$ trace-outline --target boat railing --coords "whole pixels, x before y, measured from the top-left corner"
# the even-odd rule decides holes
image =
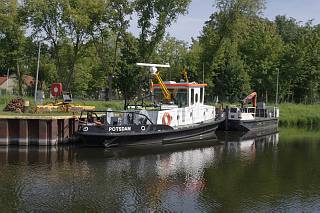
[[[89,125],[100,125],[98,126],[107,125],[117,126],[128,125],[144,125],[153,124],[152,120],[146,115],[135,111],[124,111],[102,110],[96,110],[94,111],[82,111],[79,120],[80,124]]]
[[[247,108],[242,108],[240,109],[241,113],[250,113],[254,118],[256,115],[256,108],[254,107],[245,107]]]
[[[277,118],[278,116],[278,108],[276,107],[265,107],[267,108],[257,109],[256,112],[256,117],[271,118]]]

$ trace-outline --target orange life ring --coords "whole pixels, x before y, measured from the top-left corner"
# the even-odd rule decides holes
[[[162,124],[165,125],[170,125],[171,123],[171,115],[167,112],[165,112],[162,118]]]

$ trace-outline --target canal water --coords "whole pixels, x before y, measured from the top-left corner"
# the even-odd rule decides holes
[[[275,133],[265,136],[219,134],[210,140],[196,144],[187,144],[183,146],[171,145],[165,148],[161,147],[107,150],[98,148],[65,147],[49,148],[32,148],[0,147],[0,206],[1,212],[23,211],[32,212],[186,212],[292,212],[311,212],[320,211],[320,133],[316,131],[299,129],[280,129],[280,133]]]

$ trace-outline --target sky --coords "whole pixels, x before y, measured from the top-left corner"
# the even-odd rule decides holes
[[[199,36],[205,21],[207,21],[212,13],[215,11],[213,5],[215,1],[213,0],[193,0],[189,7],[189,11],[187,15],[181,16],[178,18],[177,22],[167,29],[167,31],[170,35],[175,37],[180,40],[183,40],[189,42],[191,41],[191,36],[195,38]],[[320,24],[320,0],[266,0],[266,9],[264,12],[264,16],[273,21],[276,15],[285,15],[288,17],[292,17],[301,22],[304,23],[309,20],[313,19],[315,24]],[[129,30],[137,36],[139,31],[137,28],[136,21],[134,17]]]

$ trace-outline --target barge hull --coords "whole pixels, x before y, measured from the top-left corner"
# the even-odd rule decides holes
[[[261,130],[270,128],[274,128],[278,127],[278,119],[276,118],[258,118],[254,120],[231,120],[229,119],[227,123],[227,130],[232,131],[246,131]]]

